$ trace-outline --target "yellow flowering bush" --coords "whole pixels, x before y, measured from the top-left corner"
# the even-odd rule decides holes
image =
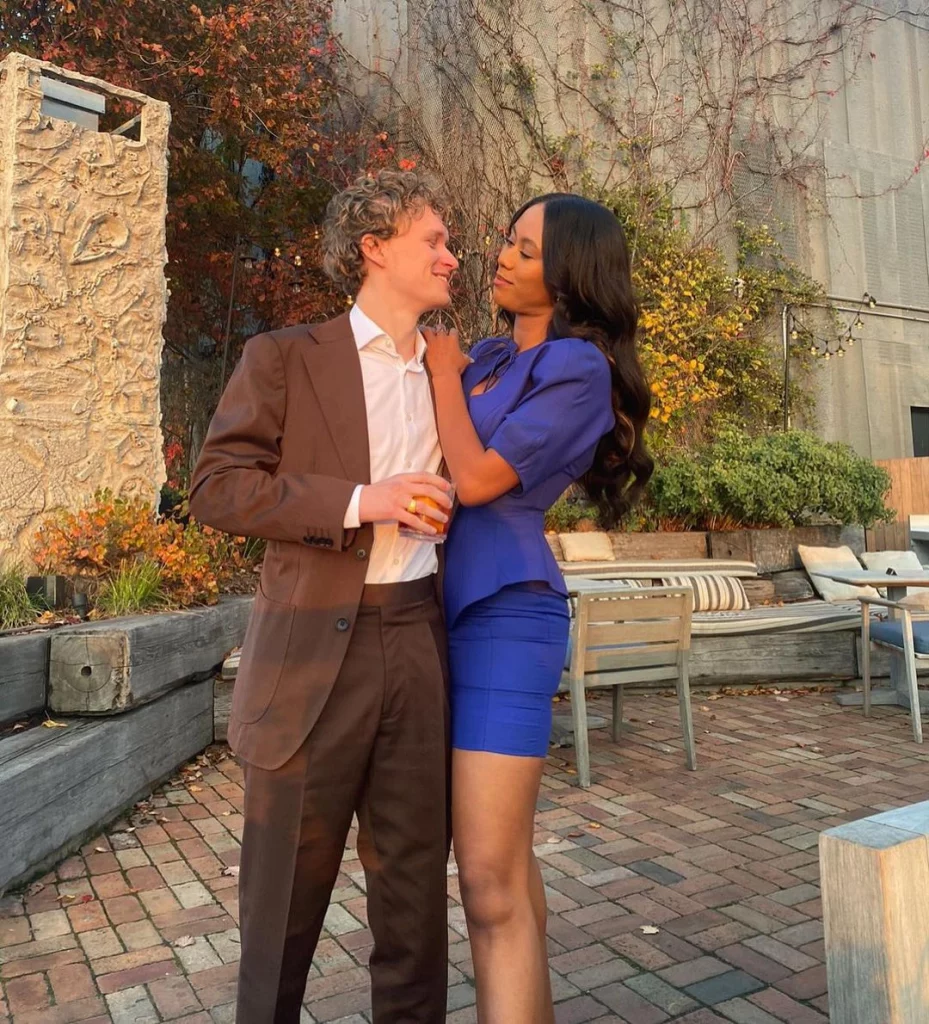
[[[653,396],[651,445],[658,453],[712,437],[721,425],[733,423],[760,430],[776,422],[782,405],[782,364],[779,345],[774,344],[771,316],[783,301],[798,303],[819,298],[818,286],[788,264],[768,227],[737,226],[739,249],[734,269],[718,245],[696,241],[676,219],[668,201],[651,199],[644,207],[640,197],[618,192],[606,199],[625,225],[632,256],[632,278],[640,303],[640,353]]]

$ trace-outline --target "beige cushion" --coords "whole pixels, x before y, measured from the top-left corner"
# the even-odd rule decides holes
[[[714,574],[701,574],[689,576],[674,576],[663,578],[661,582],[663,586],[671,587],[686,586],[694,591],[694,612],[730,611],[743,611],[750,607],[748,598],[741,581],[736,578]]]
[[[606,532],[593,532],[562,533],[558,535],[561,543],[565,561],[570,562],[601,561],[612,561],[614,557],[611,539]]]
[[[854,601],[863,596],[878,597],[878,592],[872,587],[860,587],[843,584],[832,581],[819,574],[824,571],[860,570],[862,566],[852,550],[848,546],[830,547],[818,547],[798,545],[798,554],[816,590],[823,599],[829,602],[841,602]]]
[[[916,553],[911,550],[899,551],[866,552],[862,556],[862,561],[866,568],[885,573],[889,567],[899,571],[924,570]],[[929,611],[929,588],[919,588],[911,587],[900,603],[916,611]]]
[[[906,596],[899,603],[916,612],[925,612],[929,613],[929,588],[914,588],[910,587]]]
[[[923,569],[918,557],[914,551],[908,550],[906,551],[891,551],[867,552],[862,554],[861,561],[867,569],[885,573],[889,567],[899,571],[919,571]]]

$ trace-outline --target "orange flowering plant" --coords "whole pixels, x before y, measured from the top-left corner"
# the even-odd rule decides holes
[[[231,538],[218,531],[190,520],[186,523],[158,516],[150,504],[140,499],[117,496],[109,490],[100,490],[89,506],[76,512],[62,510],[48,517],[38,529],[33,557],[41,573],[76,576],[102,582],[111,579],[124,565],[147,561],[155,563],[160,569],[162,589],[169,605],[176,607],[215,603],[224,584],[253,568],[254,558],[245,538]]]

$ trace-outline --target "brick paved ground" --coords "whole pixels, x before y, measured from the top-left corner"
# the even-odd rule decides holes
[[[587,793],[575,788],[570,759],[550,758],[537,817],[537,848],[549,888],[551,961],[560,1024],[655,1024],[672,1019],[683,1024],[815,1024],[828,1019],[816,848],[818,832],[843,821],[925,798],[929,784],[929,754],[911,743],[907,718],[901,710],[879,709],[867,724],[858,711],[838,709],[822,694],[696,699],[700,772],[684,771],[673,701],[658,696],[627,701],[634,730],[619,752],[602,731],[593,734],[595,785]],[[241,825],[241,771],[222,749],[194,764],[127,820],[95,840],[24,894],[0,899],[0,1024],[119,1023],[173,1020],[193,1024],[232,1023],[238,941],[235,869]],[[365,963],[371,945],[359,864],[349,849],[308,989],[306,1021],[362,1024],[369,1019]],[[454,874],[450,874],[450,1023],[474,1021],[471,967]]]

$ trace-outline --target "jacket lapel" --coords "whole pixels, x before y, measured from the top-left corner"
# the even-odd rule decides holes
[[[332,442],[347,478],[360,483],[370,483],[370,459],[365,398],[360,359],[347,313],[335,319],[309,328],[310,337],[303,349],[303,358],[309,372],[310,380],[328,427]]]

